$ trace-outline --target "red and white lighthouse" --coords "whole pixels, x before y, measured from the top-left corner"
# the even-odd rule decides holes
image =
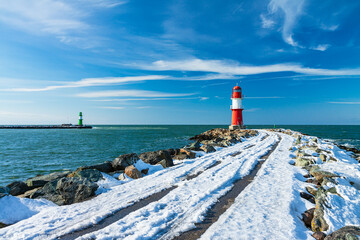
[[[243,112],[242,101],[243,97],[242,96],[242,91],[240,87],[239,86],[235,86],[233,89],[232,94],[232,104],[230,108],[232,111],[232,119],[231,126],[229,126],[230,131],[231,130],[244,128],[243,123],[242,110]]]

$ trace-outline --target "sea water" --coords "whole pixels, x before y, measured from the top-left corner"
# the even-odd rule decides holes
[[[58,171],[68,169],[73,170],[80,166],[89,165],[110,161],[122,154],[135,152],[139,154],[143,152],[172,148],[179,148],[189,143],[189,138],[210,129],[220,127],[227,128],[227,125],[119,125],[115,126],[96,126],[92,129],[0,129],[0,187],[14,181],[22,181],[39,174],[46,174],[54,171]],[[280,125],[275,127],[288,128],[326,139],[330,139],[344,145],[360,148],[360,126],[316,126]],[[267,126],[251,125],[247,128],[273,128],[273,126]]]

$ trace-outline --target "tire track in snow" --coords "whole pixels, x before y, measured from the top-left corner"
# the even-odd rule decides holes
[[[65,240],[74,239],[83,235],[102,229],[123,218],[132,212],[144,207],[153,202],[158,201],[165,196],[170,192],[178,186],[172,186],[168,188],[139,200],[132,205],[122,208],[108,216],[96,224],[94,224],[82,229],[68,233],[57,238],[58,239]],[[190,180],[197,177],[205,171],[214,167],[221,163],[222,159],[226,158],[228,156],[233,154],[234,150],[230,150],[235,146],[230,146],[232,147],[225,148],[218,152],[207,154],[201,158],[205,159],[209,158],[213,155],[220,155],[216,158],[221,159],[214,162],[210,162],[210,164],[194,164],[198,168],[194,168],[188,175],[182,177],[179,181]],[[260,134],[256,136],[238,144],[240,148],[244,149],[248,149],[254,146],[257,142],[261,142],[266,139],[267,135],[263,136],[259,133]],[[199,159],[194,159],[199,162]]]
[[[278,146],[281,140],[280,136],[280,140],[274,144],[272,148],[263,156],[260,158],[264,161],[259,161],[249,175],[235,181],[232,189],[225,195],[218,199],[218,202],[211,207],[207,212],[202,222],[198,223],[195,223],[195,228],[181,234],[181,235],[174,237],[169,236],[169,237],[164,236],[159,239],[166,240],[164,239],[183,240],[194,240],[199,238],[213,223],[217,221],[220,216],[234,203],[235,199],[251,182],[254,178],[264,162]]]
[[[179,229],[177,222],[183,222],[183,220],[197,221],[199,220],[190,218],[199,217],[205,213],[207,208],[214,204],[218,199],[231,189],[234,181],[239,178],[248,174],[258,160],[259,161],[261,156],[265,155],[271,147],[276,142],[275,138],[271,138],[266,141],[258,141],[257,148],[252,151],[248,150],[243,155],[237,156],[237,158],[232,157],[230,152],[221,164],[206,171],[198,177],[189,181],[184,181],[180,183],[178,188],[172,191],[158,202],[154,202],[143,208],[131,213],[121,220],[103,229],[81,237],[80,239],[90,239],[94,238],[99,239],[123,238],[140,239],[140,238],[151,239],[157,238],[175,227],[178,232],[186,231],[188,229]]]

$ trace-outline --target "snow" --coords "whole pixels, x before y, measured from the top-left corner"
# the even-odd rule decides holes
[[[294,167],[288,163],[291,157],[288,150],[292,145],[294,138],[281,133],[282,139],[278,147],[265,162],[250,185],[242,191],[235,200],[234,204],[202,235],[200,239],[299,239],[312,239],[312,237],[308,237],[308,231],[300,220],[302,214],[307,208],[307,202],[300,197],[299,193],[305,185],[302,181],[304,180],[302,176],[304,173],[302,169]]]
[[[177,188],[158,201],[152,203],[137,211],[133,212],[117,222],[96,232],[85,235],[79,239],[90,239],[96,237],[96,239],[123,239],[128,237],[130,239],[156,239],[159,233],[167,231],[165,238],[171,238],[182,232],[194,227],[194,223],[200,222],[207,210],[222,196],[230,190],[234,181],[248,174],[254,167],[261,157],[269,151],[272,145],[276,142],[277,136],[275,135],[258,144],[258,148],[249,149],[245,152],[234,157],[229,156],[219,159],[221,163],[199,175],[199,176],[189,181],[184,181],[177,184]]]
[[[0,222],[7,224],[12,224],[24,219],[28,218],[34,215],[43,210],[57,206],[57,205],[51,202],[44,199],[34,199],[20,198],[9,195],[2,198],[0,198]]]
[[[299,133],[295,132],[288,134],[259,130],[259,134],[242,142],[226,148],[217,148],[216,152],[206,154],[197,151],[197,159],[176,160],[174,167],[164,169],[161,165],[152,166],[140,160],[134,166],[140,170],[149,169],[148,175],[136,180],[128,178],[122,181],[117,180],[118,175],[111,176],[103,172],[103,179],[98,182],[99,186],[96,197],[85,202],[59,207],[45,200],[21,199],[10,195],[0,199],[0,222],[13,225],[0,229],[0,239],[54,239],[65,234],[91,226],[99,222],[108,216],[141,200],[171,187],[176,187],[159,200],[146,205],[104,228],[80,237],[78,239],[170,239],[190,229],[203,220],[206,213],[214,204],[232,188],[235,181],[248,175],[265,154],[280,140],[279,144],[264,163],[253,180],[236,198],[234,202],[217,221],[210,226],[199,239],[313,239],[311,231],[305,227],[300,214],[315,205],[300,197],[300,192],[306,192],[305,187],[314,185],[305,182],[303,175],[309,173],[302,168],[291,165],[296,150],[302,146],[309,145],[322,149],[322,153],[337,160],[322,162],[314,150],[305,150],[322,169],[343,176],[336,179],[336,184],[329,183],[325,188],[335,187],[338,194],[328,194],[326,199],[329,208],[325,208],[325,217],[330,229],[325,233],[330,233],[346,225],[360,225],[360,167],[357,161],[347,152],[340,149],[332,143],[315,137],[301,135],[301,142],[298,146],[294,144]],[[186,176],[197,176],[191,179]]]
[[[93,225],[115,212],[126,207],[131,205],[136,202],[163,190],[171,187],[186,179],[186,176],[200,173],[220,160],[242,149],[259,142],[266,133],[263,133],[258,136],[254,137],[230,147],[222,149],[217,152],[207,154],[202,157],[194,159],[188,159],[173,167],[165,169],[159,170],[142,178],[133,181],[129,181],[117,186],[111,187],[111,189],[88,201],[83,202],[67,206],[63,206],[50,209],[46,209],[31,217],[8,227],[0,229],[0,236],[9,239],[53,239],[76,230],[82,229]]]

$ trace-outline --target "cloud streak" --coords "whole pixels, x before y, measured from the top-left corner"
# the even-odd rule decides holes
[[[324,69],[303,67],[302,65],[289,63],[278,64],[258,66],[244,65],[240,65],[236,62],[223,60],[203,60],[194,58],[196,59],[181,60],[177,61],[164,61],[162,60],[156,61],[149,65],[142,65],[137,67],[147,70],[158,71],[179,71],[214,72],[222,74],[233,75],[251,75],[267,73],[286,72],[293,72],[309,75],[337,76],[344,75],[344,76],[351,75],[360,75],[360,69],[340,69],[338,70]]]
[[[115,85],[136,82],[152,80],[161,80],[169,78],[167,77],[169,76],[161,75],[149,75],[145,76],[139,76],[121,77],[117,77],[95,78],[88,78],[73,82],[68,82],[67,84],[61,85],[57,85],[49,86],[42,88],[18,88],[4,89],[1,91],[20,92],[34,92],[49,91],[58,89],[69,88],[76,88],[85,87],[98,86]]]
[[[89,92],[76,95],[79,97],[90,98],[115,97],[133,97],[152,98],[173,97],[181,97],[195,95],[195,93],[170,93],[153,91],[137,90],[113,90],[109,91],[103,91]]]
[[[285,42],[292,46],[299,47],[301,46],[293,39],[293,29],[299,17],[302,13],[303,8],[305,0],[271,0],[268,6],[269,7],[269,11],[273,14],[277,12],[282,11],[284,15],[284,22],[282,28],[282,36]]]
[[[341,104],[352,105],[356,105],[360,104],[360,102],[334,102],[331,101],[327,103],[336,104]]]

